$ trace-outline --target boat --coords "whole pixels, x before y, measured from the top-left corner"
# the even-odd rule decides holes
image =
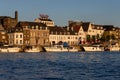
[[[22,48],[16,47],[8,47],[8,52],[20,52],[20,49]]]
[[[40,52],[40,51],[39,47],[32,46],[28,46],[24,51],[25,52]]]
[[[120,51],[120,47],[118,43],[113,44],[109,45],[109,50],[112,51]]]
[[[21,48],[13,46],[3,46],[0,48],[0,52],[20,52],[20,50]]]
[[[87,46],[83,46],[84,50],[87,51],[104,51],[104,47],[103,47],[99,45],[91,45]]]
[[[78,52],[78,49],[74,47],[65,47],[62,45],[54,45],[50,46],[46,46],[44,47],[47,53],[48,52]]]

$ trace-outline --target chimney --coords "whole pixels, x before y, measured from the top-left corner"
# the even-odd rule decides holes
[[[15,19],[18,23],[18,11],[15,11]]]

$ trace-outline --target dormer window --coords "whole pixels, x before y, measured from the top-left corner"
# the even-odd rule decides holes
[[[56,34],[57,36],[57,31]]]
[[[99,29],[99,27],[96,28]]]
[[[38,29],[38,26],[36,26],[36,29]]]
[[[50,33],[53,34],[53,32]]]
[[[32,29],[34,29],[34,26],[32,26]]]
[[[114,30],[115,30],[115,28],[111,29]]]
[[[64,35],[66,35],[66,32],[64,32]]]
[[[71,32],[67,32],[68,36],[70,33]]]
[[[62,35],[62,32],[60,32],[60,35]]]

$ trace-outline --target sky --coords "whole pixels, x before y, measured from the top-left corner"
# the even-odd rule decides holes
[[[69,20],[77,21],[90,22],[100,25],[100,24],[105,25],[112,25],[120,27],[120,0],[0,0],[0,16],[9,16],[14,17],[14,13],[17,9],[19,16],[19,21],[35,21],[33,20],[39,17],[39,14],[45,14],[49,15],[49,18],[53,20],[55,23],[55,25],[63,26],[67,26]]]

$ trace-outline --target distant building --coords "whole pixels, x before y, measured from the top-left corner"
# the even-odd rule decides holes
[[[104,31],[105,29],[104,33],[104,37],[109,40],[112,40],[118,39],[117,33],[116,32],[116,28],[112,25],[103,25]],[[113,39],[113,38],[114,38],[115,39]]]
[[[18,21],[18,13],[19,12],[15,11],[15,18],[11,18],[10,16],[0,16],[0,25],[1,25],[6,29],[10,28],[11,27],[15,27]]]
[[[24,42],[23,42],[25,46],[27,45],[31,46],[38,45],[44,46],[49,44],[49,31],[46,26],[46,25],[42,23],[32,22],[19,22],[16,27],[21,27],[23,30],[23,38]]]
[[[50,17],[47,15],[42,14],[41,13],[40,18],[35,19],[35,22],[43,23],[47,25],[45,26],[52,27],[54,26],[54,21],[48,18]]]
[[[91,42],[89,43],[94,42],[95,42],[99,40],[101,37],[104,31],[103,27],[100,25],[96,25],[90,22],[85,22],[73,21],[69,21],[69,27],[78,34],[79,38],[79,42],[80,44],[84,44],[88,42]]]
[[[12,28],[8,30],[8,41],[9,41],[8,45],[11,46],[23,46],[23,29],[21,28]]]
[[[7,33],[2,26],[1,24],[0,26],[0,43],[4,44],[8,44],[8,37]]]
[[[69,44],[70,45],[78,45],[78,35],[76,35],[74,31],[68,27],[60,27],[54,26],[56,27],[49,27],[50,32],[49,39],[51,45],[55,44],[64,43],[65,42]]]

